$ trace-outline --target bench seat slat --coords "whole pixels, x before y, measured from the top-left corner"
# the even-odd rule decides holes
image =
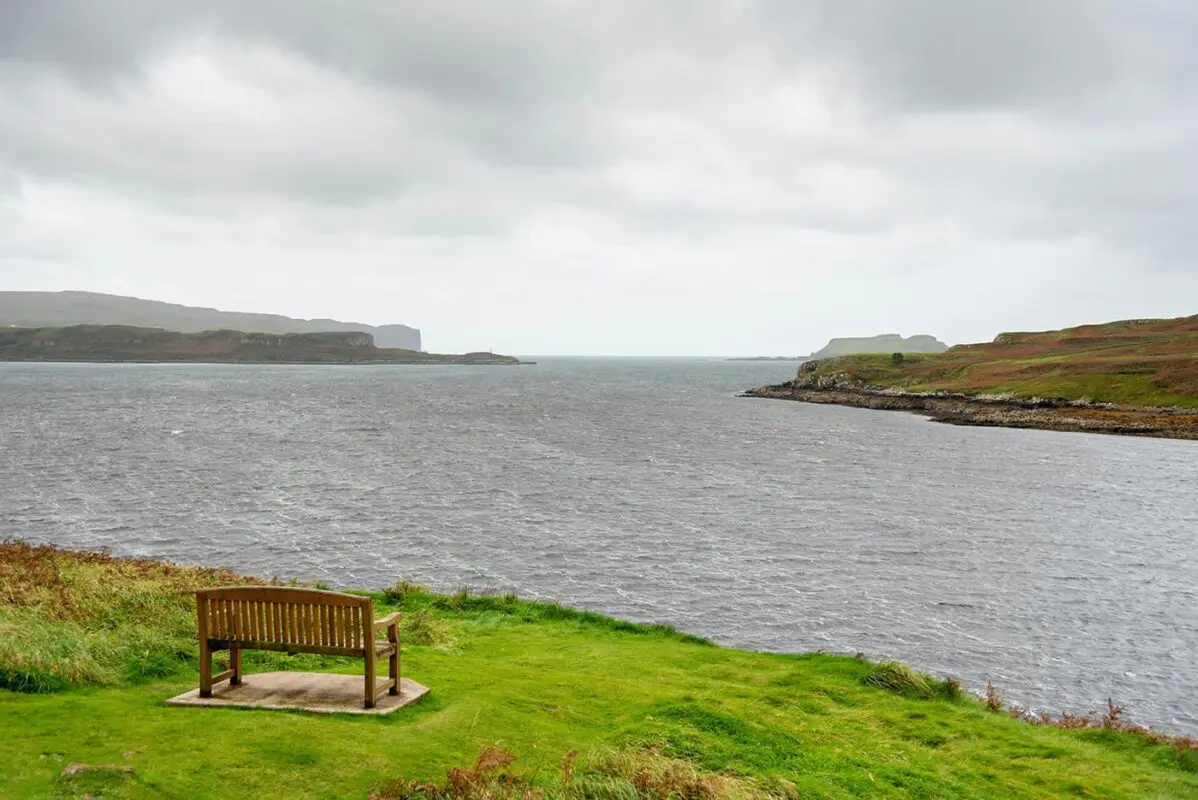
[[[207,643],[213,651],[227,650],[231,647],[278,652],[319,654],[324,655],[340,655],[361,657],[365,655],[364,648],[345,647],[322,645],[306,645],[275,642],[265,642],[233,638],[220,639],[210,638]],[[394,644],[380,640],[375,643],[375,652],[378,657],[388,656],[396,649]]]

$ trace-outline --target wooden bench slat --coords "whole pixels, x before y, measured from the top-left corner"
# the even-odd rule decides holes
[[[303,605],[301,609],[303,616],[303,628],[302,639],[305,644],[310,645],[319,644],[314,640],[315,628],[313,618],[315,611],[315,607],[310,605]]]
[[[307,653],[321,655],[336,655],[364,658],[365,652],[359,648],[338,647],[318,645],[299,645],[276,642],[252,642],[240,640],[209,640],[210,647],[214,651],[228,650],[232,647],[294,654],[299,653]]]
[[[259,617],[260,603],[251,600],[247,602],[247,608],[249,620],[249,638],[254,641],[258,641],[263,639],[260,629],[260,621]]]

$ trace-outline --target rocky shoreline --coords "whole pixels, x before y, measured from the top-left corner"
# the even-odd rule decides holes
[[[888,388],[878,388],[800,380],[748,390],[739,396],[839,405],[871,409],[906,411],[924,415],[937,422],[961,425],[1020,428],[1198,440],[1198,409],[1130,407],[1107,404],[1090,404],[1043,398],[1027,400],[1002,397],[984,397],[947,393],[910,393]]]

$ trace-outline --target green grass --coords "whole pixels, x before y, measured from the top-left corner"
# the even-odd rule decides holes
[[[489,776],[490,788],[444,796],[521,797],[538,788],[549,798],[683,797],[926,798],[1052,797],[1198,798],[1198,763],[1186,752],[1125,732],[1036,727],[988,709],[946,683],[899,666],[833,655],[771,655],[721,648],[663,626],[643,626],[514,597],[444,596],[410,590],[375,597],[379,614],[392,606],[421,621],[404,650],[404,674],[433,689],[419,705],[382,719],[196,708],[166,708],[162,701],[195,685],[194,650],[170,658],[171,673],[159,676],[108,665],[100,679],[82,673],[38,694],[0,690],[0,792],[4,798],[80,797],[171,798],[365,798],[376,787],[383,798],[424,797],[409,782],[445,782],[449,770],[470,766],[484,749],[499,745],[517,758],[511,766],[455,773],[458,786]],[[132,775],[111,771],[60,777],[68,763],[133,766]],[[50,606],[16,606],[11,597],[0,612],[26,626]],[[361,666],[349,661],[302,662],[289,665],[357,674]],[[55,675],[54,659],[74,660],[66,649],[43,653],[41,668]],[[75,585],[47,593],[45,602],[78,598]],[[82,629],[91,624],[65,614],[55,624]],[[573,750],[581,754],[564,779],[563,758]],[[286,656],[248,671],[288,667]],[[102,574],[110,566],[98,562],[84,568]],[[70,563],[69,554],[37,557]],[[155,631],[155,621],[143,619],[137,625]],[[162,629],[163,641],[174,642],[172,630]]]

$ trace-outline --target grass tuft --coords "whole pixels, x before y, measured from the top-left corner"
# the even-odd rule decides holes
[[[961,699],[964,693],[960,682],[952,678],[941,680],[919,673],[901,662],[887,661],[876,664],[863,679],[866,684],[885,689],[905,697],[929,700],[940,699],[954,701]]]
[[[427,595],[431,594],[431,590],[427,586],[402,578],[383,591],[385,598],[392,603],[399,603],[405,600],[408,596],[423,595]]]
[[[405,614],[401,624],[401,640],[404,645],[426,646],[445,650],[449,650],[455,647],[457,640],[447,621],[433,615],[428,609]]]

